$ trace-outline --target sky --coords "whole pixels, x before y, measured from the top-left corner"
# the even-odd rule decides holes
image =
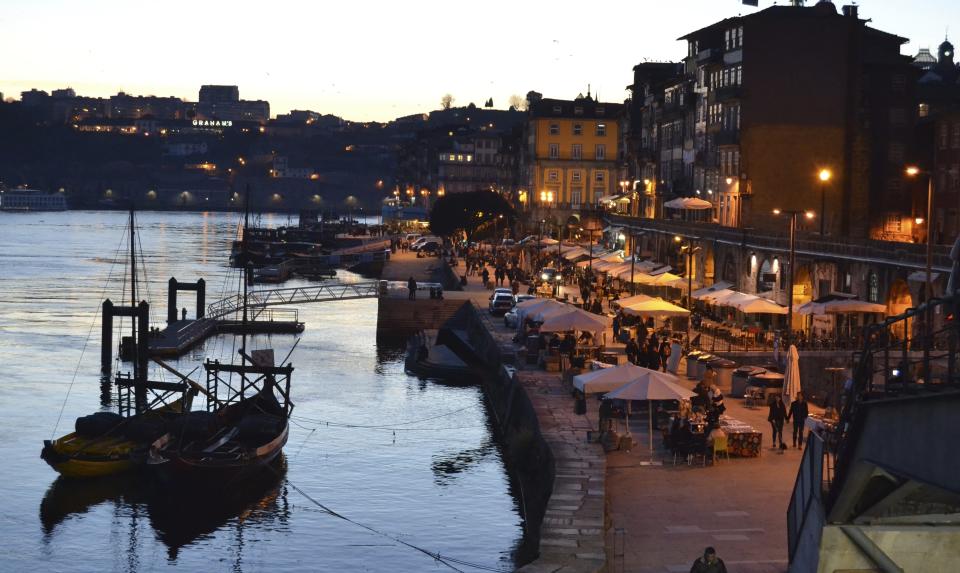
[[[535,90],[547,97],[571,99],[589,88],[604,101],[623,101],[634,67],[639,62],[676,60],[686,55],[685,45],[676,38],[726,17],[757,11],[737,0],[500,1],[426,0],[273,0],[269,2],[208,0],[0,0],[0,91],[6,99],[30,88],[49,90],[72,86],[80,95],[107,96],[123,91],[130,94],[174,96],[195,101],[201,84],[238,84],[242,99],[268,99],[272,116],[293,109],[309,109],[358,121],[382,121],[438,108],[443,94],[453,94],[457,106],[492,98],[496,108],[506,108],[510,97]],[[871,26],[912,39],[902,50],[912,56],[923,46],[935,50],[949,28],[956,31],[955,43],[960,45],[960,3],[955,0],[860,0],[860,17],[873,19]],[[760,0],[761,10],[774,2]]]

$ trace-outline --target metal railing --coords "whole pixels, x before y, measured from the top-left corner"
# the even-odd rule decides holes
[[[329,282],[303,287],[297,287],[280,289],[260,290],[249,292],[247,298],[247,309],[269,306],[367,298],[375,298],[379,296],[378,282],[374,281],[351,283]],[[241,311],[243,307],[243,296],[238,294],[214,302],[208,305],[206,316],[213,319],[220,318]]]
[[[806,521],[811,512],[813,504],[819,504],[822,508],[824,498],[832,479],[832,454],[830,449],[821,437],[814,433],[809,433],[801,464],[798,472],[788,508],[787,517],[788,549],[789,559],[792,563]]]

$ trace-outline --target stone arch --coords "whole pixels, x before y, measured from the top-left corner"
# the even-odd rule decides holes
[[[739,284],[737,267],[735,258],[733,254],[729,252],[726,252],[723,258],[723,263],[721,269],[721,279],[735,286]]]
[[[913,297],[907,282],[902,279],[897,279],[890,286],[887,298],[887,312],[888,316],[893,316],[901,314],[914,305]],[[898,339],[903,340],[912,330],[913,320],[912,318],[905,321],[899,321],[891,325],[890,332]]]
[[[702,267],[703,271],[701,278],[701,284],[706,284],[709,279],[711,283],[717,281],[717,277],[715,265],[715,253],[713,241],[709,241],[702,245],[702,251],[701,249],[703,265]]]
[[[764,257],[762,261],[758,262],[756,275],[754,284],[756,293],[761,293],[775,290],[776,286],[776,278],[772,281],[764,280],[771,275],[776,275],[777,273],[775,266],[774,258],[768,257]]]

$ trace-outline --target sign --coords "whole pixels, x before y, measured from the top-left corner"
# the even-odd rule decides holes
[[[777,273],[762,273],[762,282],[767,283],[776,283],[778,277]]]
[[[194,119],[191,124],[196,127],[232,127],[232,120],[200,120]]]

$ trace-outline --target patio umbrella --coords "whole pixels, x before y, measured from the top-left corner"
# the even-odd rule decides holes
[[[738,309],[745,313],[768,314],[786,315],[788,311],[787,308],[764,298],[755,298],[757,299],[742,302],[736,305]]]
[[[656,298],[645,301],[636,303],[629,306],[623,307],[623,311],[628,314],[634,315],[653,316],[659,319],[673,317],[685,316],[689,315],[690,311],[659,298]]]
[[[726,289],[732,285],[731,283],[724,281],[719,281],[710,286],[699,289],[693,291],[692,297],[699,300],[717,292]]]
[[[541,332],[554,332],[583,331],[595,333],[605,331],[611,320],[607,317],[594,314],[575,307],[568,307],[572,309],[568,312],[557,312],[544,317],[543,322],[540,328]]]
[[[621,308],[655,299],[653,297],[642,294],[632,296],[628,297],[615,301]]]
[[[652,370],[629,363],[624,365],[596,370],[573,377],[573,386],[585,394],[597,394],[609,392],[639,378]]]
[[[606,394],[603,399],[643,400],[648,401],[649,449],[653,452],[653,426],[652,421],[653,415],[652,406],[649,402],[653,400],[688,400],[696,394],[678,384],[678,378],[674,375],[639,367],[644,371],[634,380]],[[627,427],[629,433],[629,418],[627,418]]]
[[[791,345],[787,353],[786,366],[784,372],[784,376],[782,400],[786,409],[789,411],[791,402],[795,400],[797,394],[801,391],[799,367],[799,357],[797,349],[795,345]]]

